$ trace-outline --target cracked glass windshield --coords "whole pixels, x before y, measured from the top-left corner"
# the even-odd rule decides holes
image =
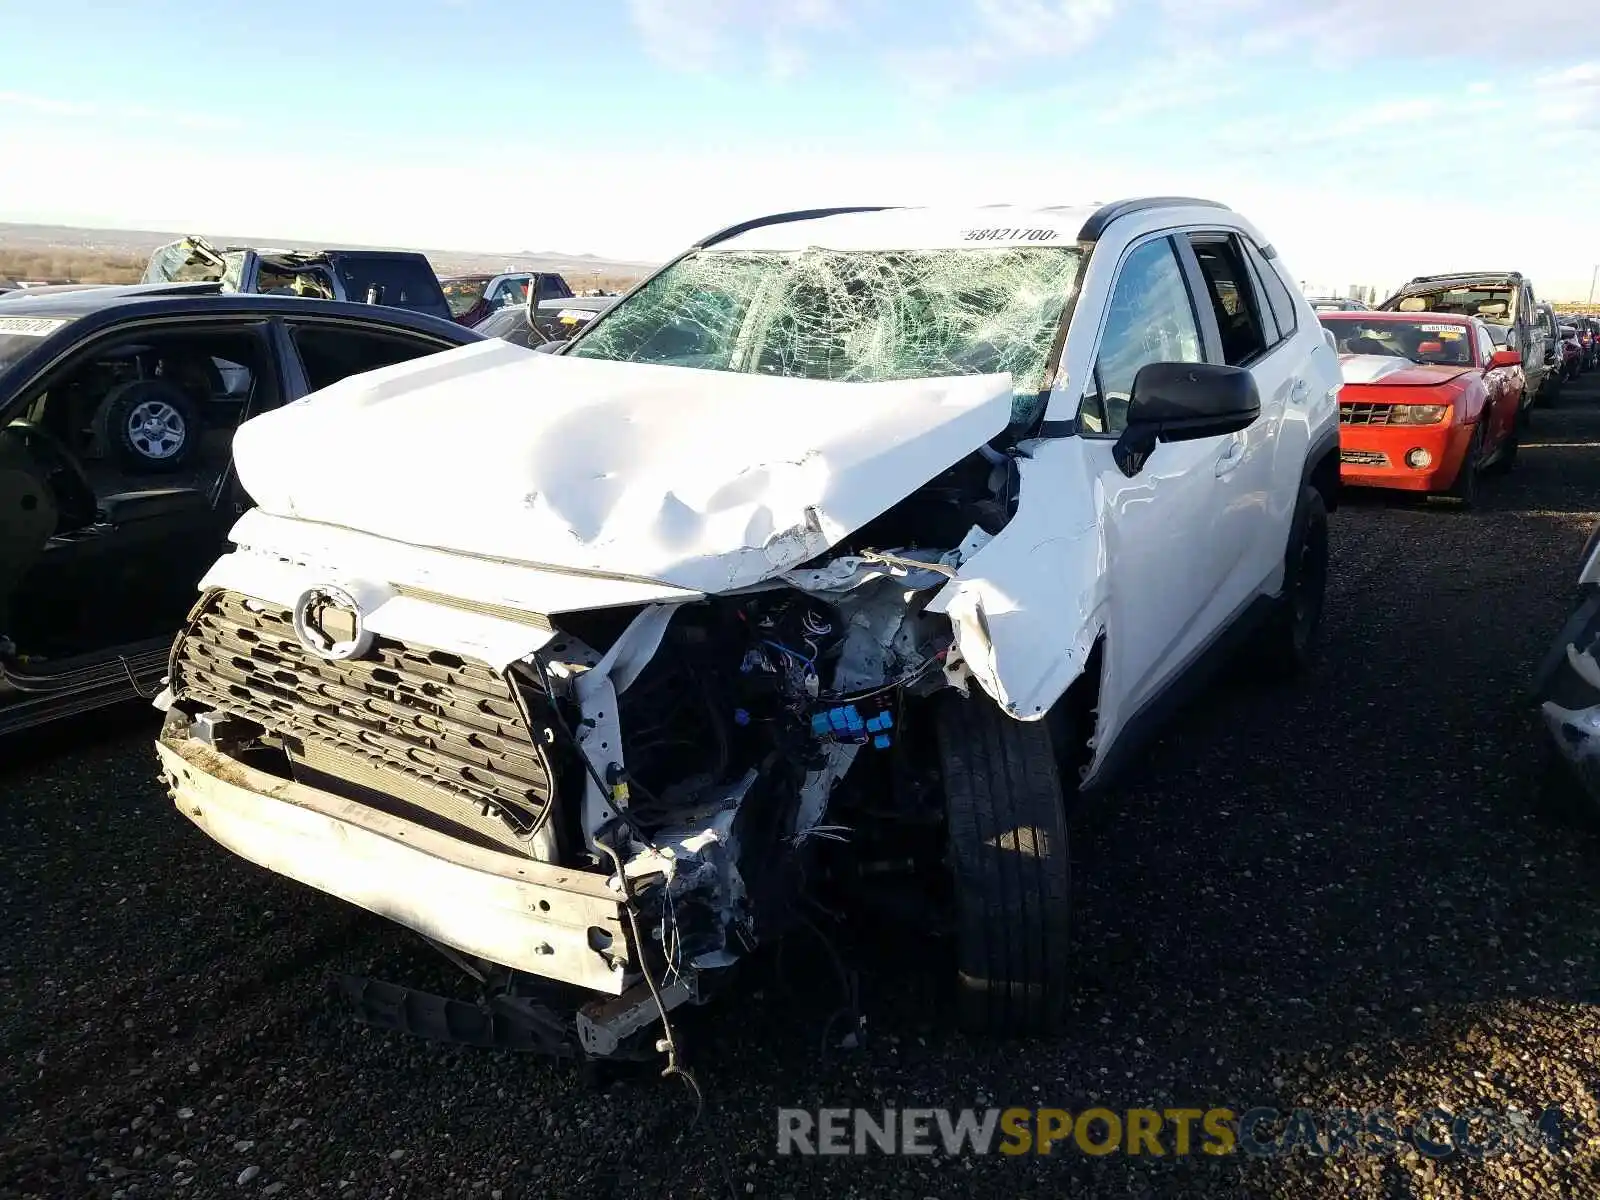
[[[1013,419],[1025,420],[1036,406],[1061,314],[1076,285],[1081,253],[1076,247],[999,247],[946,250],[840,251],[816,248],[792,252],[699,251],[672,265],[602,319],[571,351],[572,356],[834,381],[871,381],[1010,372],[1018,399]]]

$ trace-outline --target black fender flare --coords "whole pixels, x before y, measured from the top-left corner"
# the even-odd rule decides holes
[[[1316,476],[1327,469],[1323,465],[1331,461],[1331,486],[1325,490],[1324,499],[1329,513],[1337,509],[1339,473],[1339,434],[1337,425],[1332,429],[1324,430],[1311,445],[1302,464],[1301,486],[1316,486]]]

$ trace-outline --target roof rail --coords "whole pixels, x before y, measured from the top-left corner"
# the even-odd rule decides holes
[[[1520,280],[1522,276],[1519,271],[1485,270],[1483,271],[1459,271],[1430,275],[1421,275],[1412,278],[1407,285],[1425,282],[1431,282],[1452,279],[1482,277],[1501,277]]]
[[[752,219],[729,226],[706,237],[693,245],[695,250],[709,247],[755,229],[778,224],[855,213],[884,211],[899,206],[847,206],[793,211]]]
[[[1089,217],[1080,230],[1078,241],[1096,241],[1112,221],[1132,213],[1152,209],[1172,207],[1203,207],[1228,210],[1228,206],[1215,201],[1192,197],[1174,196],[1162,196],[1122,200],[1105,204]]]

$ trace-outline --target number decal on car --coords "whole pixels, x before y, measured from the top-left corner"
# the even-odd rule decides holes
[[[1059,230],[1044,228],[984,228],[963,230],[960,237],[965,241],[1050,241],[1059,237]]]
[[[41,318],[3,317],[0,321],[0,334],[6,334],[45,337],[69,323],[66,319]]]

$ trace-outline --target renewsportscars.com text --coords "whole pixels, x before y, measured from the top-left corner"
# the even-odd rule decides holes
[[[1192,1108],[1068,1109],[1023,1107],[976,1109],[778,1109],[777,1151],[782,1155],[944,1154],[948,1156],[1084,1154],[1093,1158],[1118,1154],[1143,1157],[1244,1155],[1269,1158],[1297,1152],[1316,1157],[1346,1154],[1387,1154],[1409,1149],[1431,1158],[1479,1158],[1513,1153],[1552,1152],[1562,1145],[1568,1125],[1560,1109],[1548,1108],[1535,1117],[1517,1110],[1463,1109],[1455,1112],[1439,1105],[1405,1119],[1388,1109],[1350,1110]]]

